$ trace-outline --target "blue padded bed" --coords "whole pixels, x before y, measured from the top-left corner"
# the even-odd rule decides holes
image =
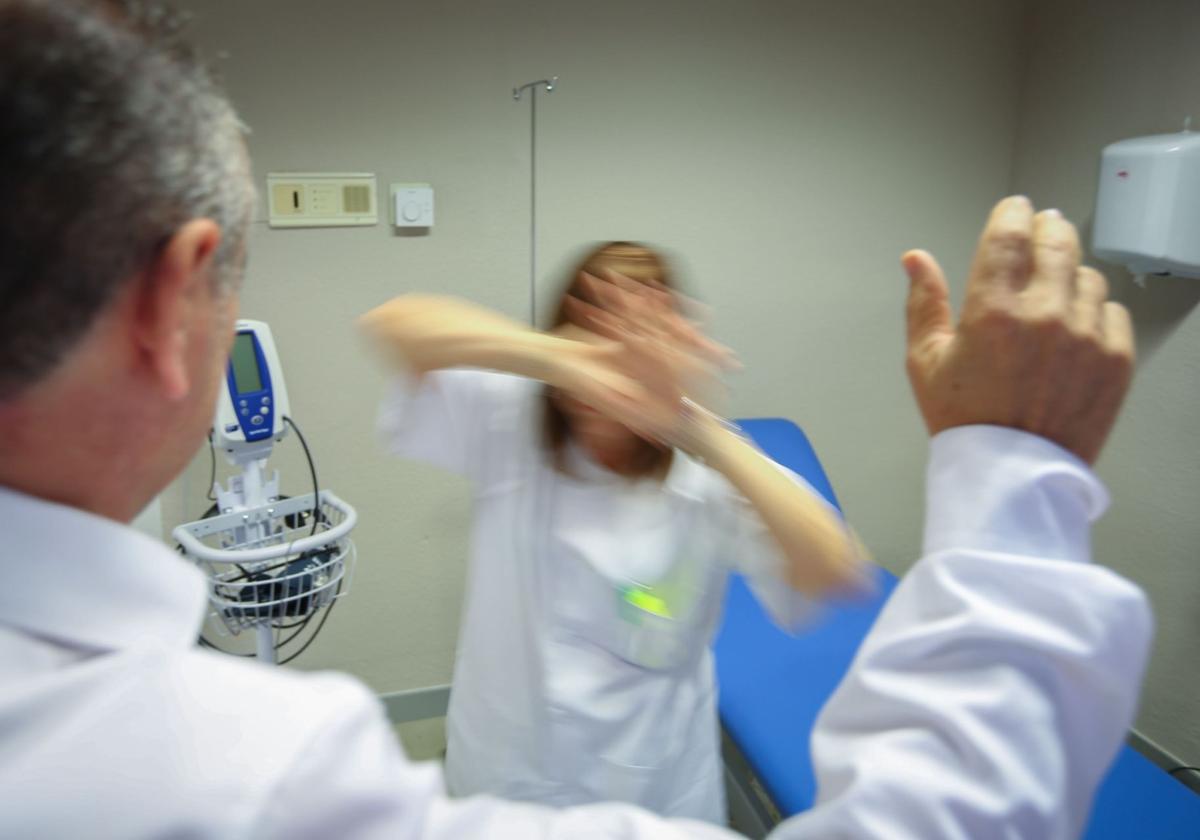
[[[739,576],[733,576],[727,593],[723,622],[714,646],[720,691],[719,710],[726,739],[751,775],[753,795],[770,800],[760,812],[770,817],[788,817],[812,806],[816,792],[808,741],[815,717],[846,671],[858,646],[898,581],[885,569],[877,568],[878,595],[862,602],[831,604],[801,637],[792,637],[772,625]],[[1099,791],[1086,840],[1147,840],[1200,837],[1200,798],[1134,749],[1124,745]],[[800,474],[834,505],[839,505],[831,485],[805,434],[793,422],[782,419],[749,419],[738,423],[769,456]]]

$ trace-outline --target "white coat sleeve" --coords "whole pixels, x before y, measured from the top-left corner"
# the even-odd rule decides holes
[[[949,430],[934,438],[929,474],[924,557],[905,577],[864,642],[848,674],[819,717],[811,740],[819,790],[817,806],[776,829],[778,838],[895,838],[902,840],[1077,837],[1085,826],[1095,791],[1132,722],[1152,632],[1152,617],[1140,589],[1108,570],[1090,564],[1089,525],[1108,504],[1105,491],[1085,464],[1043,439],[1010,429],[976,426]]]
[[[395,455],[430,464],[463,476],[474,478],[485,460],[488,449],[489,420],[504,398],[514,393],[515,377],[479,370],[462,368],[432,371],[417,378],[402,373],[391,384],[380,405],[377,417],[377,430],[388,451]]]

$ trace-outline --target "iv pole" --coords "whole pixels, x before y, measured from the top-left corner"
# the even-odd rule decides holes
[[[536,157],[536,96],[538,87],[544,87],[547,94],[553,92],[558,82],[558,77],[554,76],[549,79],[538,80],[513,88],[513,99],[519,102],[523,91],[529,90],[531,124],[530,135],[530,323],[533,328],[537,327],[536,291]]]

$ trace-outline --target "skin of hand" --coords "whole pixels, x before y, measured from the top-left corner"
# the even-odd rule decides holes
[[[456,366],[472,366],[504,371],[544,381],[650,438],[668,432],[677,417],[679,400],[669,353],[655,356],[653,344],[656,339],[644,329],[623,331],[621,340],[581,340],[579,335],[541,333],[499,314],[463,300],[450,297],[413,294],[395,298],[363,315],[358,322],[365,333],[393,355],[398,365],[419,376],[427,371]]]
[[[584,274],[580,286],[587,291],[590,301],[571,297],[566,305],[574,327],[572,332],[582,335],[593,349],[590,361],[576,367],[580,380],[592,379],[600,383],[616,374],[634,385],[620,390],[627,398],[601,405],[588,395],[592,383],[577,381],[572,390],[579,398],[619,420],[642,437],[672,445],[681,445],[681,433],[686,430],[681,422],[680,401],[686,395],[697,399],[710,398],[720,390],[718,372],[737,366],[732,352],[704,336],[695,325],[681,315],[667,290],[635,281],[610,271],[601,279]]]
[[[663,440],[705,460],[732,483],[755,509],[781,549],[786,562],[783,573],[790,587],[815,596],[835,590],[845,594],[868,591],[871,587],[865,572],[866,549],[840,518],[778,468],[756,448],[704,409],[681,410],[680,397],[709,384],[719,369],[734,366],[732,352],[704,337],[694,325],[681,316],[667,293],[610,273],[603,281],[593,279],[584,285],[595,304],[581,301],[572,304],[572,320],[616,345],[614,365],[645,390],[621,420],[641,434]]]
[[[1099,272],[1080,265],[1080,245],[1076,229],[1056,209],[1035,213],[1029,200],[1019,195],[997,203],[983,231],[969,276],[962,314],[957,324],[953,323],[945,277],[934,257],[919,249],[905,253],[901,261],[911,281],[907,305],[907,369],[916,400],[931,435],[953,427],[972,424],[1006,425],[1045,437],[1090,463],[1094,463],[1116,419],[1133,374],[1135,349],[1130,315],[1122,305],[1107,300],[1107,282]]]

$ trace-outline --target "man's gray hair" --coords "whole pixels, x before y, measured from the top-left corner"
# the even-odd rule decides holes
[[[207,71],[180,39],[180,17],[159,4],[113,0],[0,0],[0,401],[10,398],[54,369],[124,284],[148,266],[181,225],[194,218],[211,217],[224,231],[215,260],[214,282],[228,286],[239,280],[246,233],[255,200],[240,120]]]

